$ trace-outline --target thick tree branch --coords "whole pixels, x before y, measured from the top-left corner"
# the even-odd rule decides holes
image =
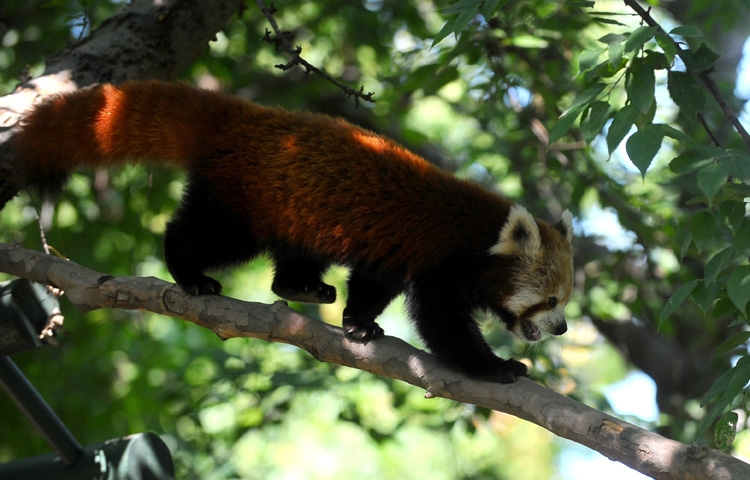
[[[428,397],[438,396],[505,412],[536,424],[558,435],[586,446],[656,479],[725,479],[750,478],[750,465],[723,453],[699,445],[688,445],[670,440],[598,411],[554,392],[526,379],[507,385],[476,381],[443,366],[432,356],[392,336],[366,344],[354,342],[345,337],[341,329],[302,315],[280,302],[269,305],[245,302],[222,296],[188,296],[175,285],[154,278],[112,277],[65,260],[19,246],[0,244],[0,271],[63,289],[73,305],[85,312],[102,308],[139,309],[183,319],[212,330],[221,338],[249,337],[295,345],[305,350],[321,361],[343,365],[400,380],[425,389]]]

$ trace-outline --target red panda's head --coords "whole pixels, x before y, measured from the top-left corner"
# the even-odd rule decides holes
[[[490,308],[499,314],[510,330],[521,339],[527,341],[539,341],[544,331],[558,336],[566,332],[567,326],[564,310],[571,296],[573,285],[572,215],[566,210],[557,224],[551,225],[535,220],[526,209],[519,205],[513,205],[506,222],[502,228],[497,243],[489,249],[490,256],[496,256],[508,270],[495,273],[504,276],[504,287]]]

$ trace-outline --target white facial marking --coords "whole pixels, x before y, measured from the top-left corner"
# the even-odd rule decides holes
[[[521,289],[508,299],[505,306],[506,308],[516,315],[519,315],[530,307],[546,300],[537,293],[530,289]]]

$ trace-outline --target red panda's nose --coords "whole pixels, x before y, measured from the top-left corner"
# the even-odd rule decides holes
[[[564,322],[560,324],[551,332],[554,335],[558,336],[563,334],[567,332],[568,326],[567,328],[567,323]]]

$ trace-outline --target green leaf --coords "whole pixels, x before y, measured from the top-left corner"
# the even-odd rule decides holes
[[[713,318],[719,318],[725,316],[732,316],[737,315],[737,310],[736,308],[728,297],[719,297],[714,307],[712,314]]]
[[[681,286],[677,289],[675,291],[667,301],[662,311],[659,322],[659,326],[688,298],[698,284],[699,280],[695,279]]]
[[[710,308],[716,301],[718,296],[724,285],[722,282],[714,282],[708,283],[705,281],[699,283],[692,295],[693,302],[698,305],[704,315],[707,315]]]
[[[598,17],[590,17],[591,21],[608,25],[612,25],[626,27],[628,26],[620,22],[613,19]]]
[[[740,255],[746,256],[750,256],[750,221],[744,220],[741,226],[734,237],[733,242],[734,247]]]
[[[729,174],[727,167],[721,163],[714,163],[702,166],[698,171],[697,178],[697,184],[702,193],[707,197],[709,206],[711,205],[715,196],[727,182]]]
[[[565,6],[570,7],[593,8],[595,4],[595,1],[591,0],[570,0],[565,2]]]
[[[677,47],[674,41],[669,37],[662,35],[658,35],[656,38],[657,43],[662,49],[669,65],[672,65],[677,52]]]
[[[727,285],[727,292],[729,297],[744,317],[747,304],[750,300],[750,265],[744,265],[735,269],[730,276]]]
[[[716,221],[713,215],[707,211],[699,211],[690,219],[690,231],[696,245],[700,250],[704,250],[710,243],[713,239],[717,226]]]
[[[736,201],[725,201],[720,206],[720,212],[723,223],[731,228],[733,232],[737,232],[741,228],[746,210],[746,205],[744,202]]]
[[[657,126],[652,124],[645,126],[629,137],[626,143],[626,150],[630,159],[639,170],[644,178],[647,170],[656,154],[662,145],[663,135],[662,130]]]
[[[567,111],[559,118],[557,123],[550,129],[549,140],[549,145],[563,137],[568,131],[578,117],[585,109],[592,100],[604,89],[606,85],[602,83],[597,83],[583,91],[573,102]]]
[[[482,0],[459,0],[459,1],[445,8],[440,11],[445,15],[449,15],[462,14],[468,10],[473,16],[477,12]]]
[[[666,124],[654,124],[659,128],[660,128],[664,136],[669,137],[681,143],[686,145],[695,146],[696,144],[692,137],[684,132],[675,128],[670,125]]]
[[[579,57],[579,70],[581,74],[593,68],[597,65],[599,58],[604,51],[604,49],[599,49],[595,50],[587,50],[582,52]]]
[[[688,54],[682,56],[687,68],[695,73],[698,73],[708,69],[717,61],[720,56],[714,52],[703,42],[697,51],[689,51]]]
[[[608,49],[608,60],[609,64],[613,67],[619,66],[623,56],[624,50],[625,49],[624,45],[620,43],[620,44],[611,45]]]
[[[750,378],[750,366],[744,363],[740,366],[739,361],[736,366],[730,370],[732,374],[726,389],[725,396],[731,405],[737,395],[743,390],[744,390]]]
[[[669,32],[670,35],[678,35],[684,37],[702,37],[703,35],[701,31],[697,28],[692,26],[678,26]]]
[[[610,33],[599,38],[598,41],[604,43],[608,45],[614,45],[622,43],[626,41],[628,37],[626,35]]]
[[[434,47],[449,35],[455,31],[456,18],[453,18],[448,20],[442,28],[434,38],[430,48]]]
[[[725,398],[723,398],[719,401],[708,411],[698,427],[696,437],[702,436],[716,419],[720,415],[729,407],[730,401]]]
[[[478,12],[478,6],[480,2],[477,0],[462,0],[458,3],[464,3],[464,2],[468,5],[461,11],[456,19],[454,27],[454,31],[456,35],[464,30],[471,20],[475,18]]]
[[[484,5],[481,9],[481,13],[484,18],[488,20],[494,16],[498,9],[508,3],[508,0],[486,0]]]
[[[643,113],[648,113],[654,101],[655,83],[655,77],[654,70],[641,62],[633,67],[629,68],[629,80],[626,84],[626,89],[628,97],[635,107]]]
[[[739,420],[738,413],[731,411],[724,414],[722,417],[717,423],[714,430],[714,442],[718,450],[725,451],[729,449],[736,437],[738,420]]]
[[[718,147],[696,147],[685,151],[680,155],[676,157],[668,164],[671,171],[677,174],[685,174],[693,171],[706,165],[713,163],[716,158],[726,154],[726,150]]]
[[[625,51],[630,52],[635,50],[641,47],[642,45],[653,37],[656,31],[656,27],[652,26],[641,26],[631,33],[628,39],[625,43]]]
[[[668,75],[668,90],[672,99],[679,108],[686,118],[693,120],[705,107],[705,97],[701,88],[695,80],[692,75],[684,72],[670,71]]]
[[[598,83],[591,86],[585,90],[574,100],[569,109],[574,109],[580,106],[584,106],[588,104],[598,96],[601,91],[607,86],[602,83]]]
[[[749,156],[741,152],[740,153],[731,155],[730,157],[721,162],[727,167],[731,176],[741,181],[746,182],[750,181],[750,156]]]
[[[612,122],[609,127],[607,135],[607,141],[608,151],[610,155],[619,145],[623,139],[630,131],[638,115],[638,111],[632,104],[628,104],[617,112],[614,117]]]
[[[580,105],[575,108],[572,108],[568,110],[560,117],[555,125],[550,129],[549,136],[549,144],[552,144],[564,136],[572,126],[575,121],[584,110],[587,105]]]
[[[733,262],[738,258],[736,250],[732,247],[728,247],[713,256],[707,263],[704,274],[705,281],[709,282],[713,282],[718,276],[722,272]]]
[[[721,398],[724,394],[732,376],[732,370],[734,367],[731,369],[726,371],[719,377],[706,394],[700,405],[701,407],[705,407],[708,403],[716,398]],[[749,357],[743,357],[738,361],[737,366],[742,366],[747,365],[747,361],[742,360]]]
[[[609,112],[610,110],[609,103],[604,101],[596,101],[590,105],[590,110],[588,116],[581,126],[581,133],[586,143],[591,143],[602,130],[609,117]]]
[[[626,58],[621,58],[619,64],[614,65],[610,63],[610,57],[608,57],[608,60],[598,65],[595,70],[589,72],[585,78],[587,82],[593,79],[597,76],[601,78],[610,78],[619,72],[625,67],[626,67],[628,62]]]
[[[720,355],[728,352],[746,343],[750,337],[750,331],[744,331],[731,337],[722,343],[717,349],[715,355]]]

